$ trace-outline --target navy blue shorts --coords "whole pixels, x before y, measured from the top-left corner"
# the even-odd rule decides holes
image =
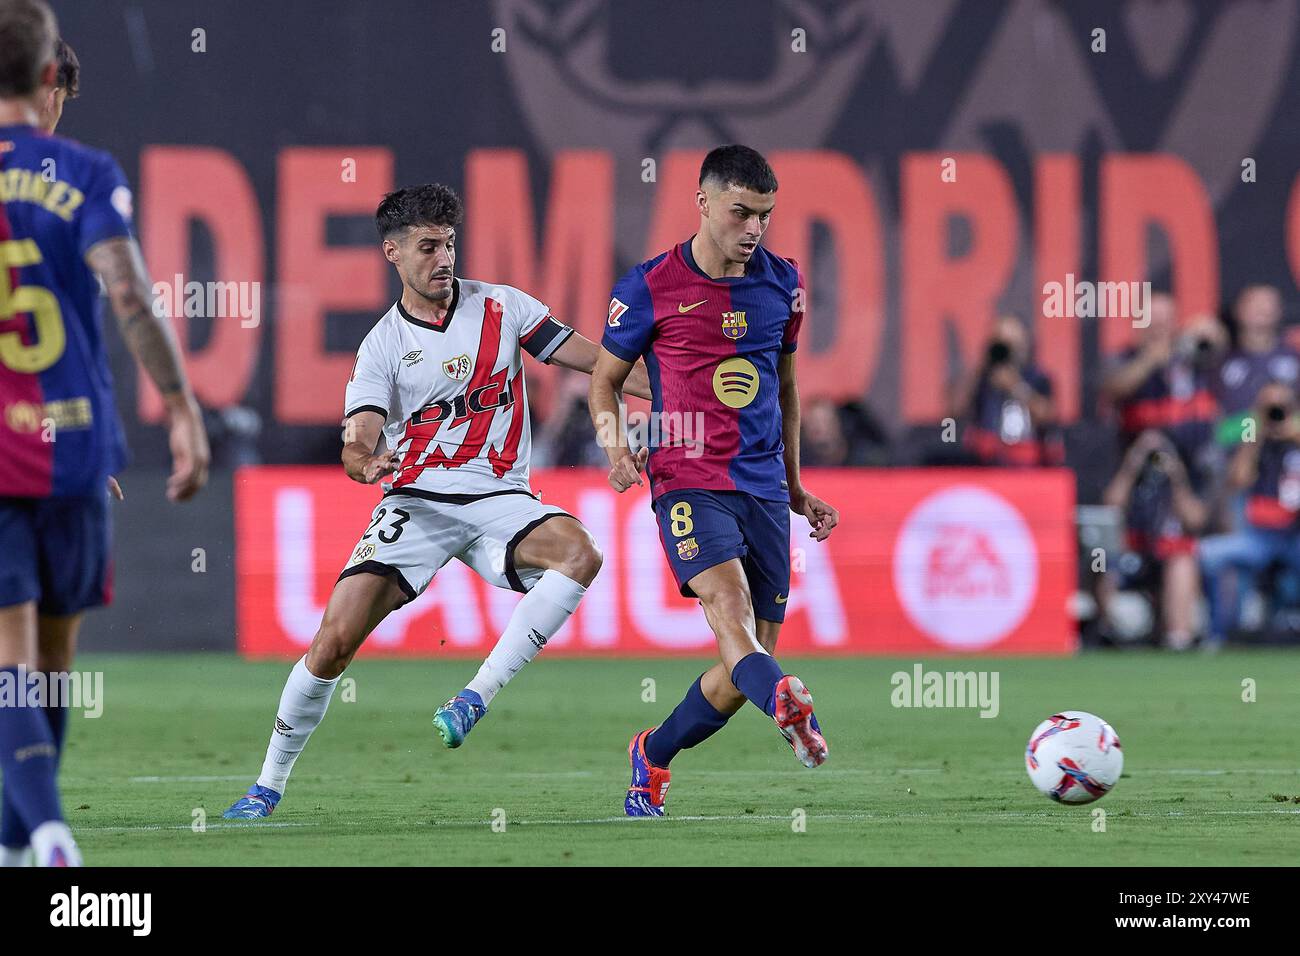
[[[663,493],[654,503],[661,541],[683,596],[695,596],[687,582],[701,571],[739,557],[749,583],[756,618],[778,622],[783,622],[791,575],[790,548],[790,511],[788,502],[760,499],[741,492],[698,490],[682,490]]]
[[[36,601],[41,614],[64,616],[111,602],[111,578],[109,497],[106,490],[102,495],[86,497],[25,498],[0,498],[0,608]]]

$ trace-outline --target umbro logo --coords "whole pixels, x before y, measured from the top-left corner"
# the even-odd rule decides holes
[[[421,354],[421,350],[416,349],[403,356],[402,360],[410,367],[422,361]]]
[[[536,629],[530,629],[529,639],[532,644],[540,650],[546,645],[548,638]]]
[[[274,727],[275,732],[284,736],[289,736],[294,728],[287,724],[284,720],[277,716]]]

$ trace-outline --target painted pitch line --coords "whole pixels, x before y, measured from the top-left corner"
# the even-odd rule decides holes
[[[308,828],[322,826],[320,822],[289,822],[255,823],[240,823],[223,824],[205,824],[205,830],[229,830],[234,831],[247,830],[299,828]],[[107,826],[75,826],[70,828],[75,832],[138,832],[184,830],[193,830],[192,824],[176,825]]]
[[[1143,768],[1126,772],[1124,777],[1167,776],[1209,777],[1237,775],[1270,775],[1293,776],[1300,775],[1299,768]],[[565,771],[524,771],[500,772],[476,770],[455,770],[448,776],[529,779],[591,779],[606,773],[587,770]],[[954,771],[943,768],[825,768],[818,771],[816,778],[831,776],[879,776],[884,777],[926,774],[942,774]],[[249,774],[233,775],[153,775],[128,777],[127,782],[135,784],[163,784],[247,782]],[[754,777],[805,777],[807,770],[745,770],[731,771],[702,769],[685,771],[689,776],[704,778]],[[64,778],[64,784],[101,784],[113,778],[73,778]],[[1024,772],[1018,769],[999,769],[988,773],[1003,776],[1019,776]],[[311,776],[302,779],[321,783],[327,778]]]
[[[167,776],[138,776],[127,778],[132,783],[189,783],[246,781],[250,774],[240,775],[189,775]]]
[[[809,814],[805,819],[810,821],[837,822],[955,821],[983,820],[992,821],[1011,819],[1048,823],[1062,822],[1067,811],[978,811],[933,813],[921,811],[898,814],[883,813]],[[1119,820],[1186,818],[1215,815],[1240,816],[1275,815],[1300,815],[1300,809],[1260,809],[1146,812],[1127,812],[1115,818]],[[654,826],[648,819],[629,818],[621,815],[598,818],[507,820],[507,827],[622,825],[627,826]],[[251,832],[268,829],[307,828],[319,827],[346,828],[370,825],[371,821],[342,820],[327,824],[319,822],[255,822],[207,825],[206,829]],[[669,815],[658,820],[670,823],[731,822],[791,822],[791,814]],[[75,826],[73,832],[143,832],[192,830],[191,824],[174,825],[112,826]],[[416,826],[430,826],[436,829],[470,829],[491,828],[493,821],[487,819],[479,821],[414,821]]]
[[[920,812],[896,814],[809,814],[805,819],[813,821],[850,822],[872,821],[885,822],[910,819],[931,821],[970,820],[996,820],[1009,818],[1048,822],[1059,822],[1064,818],[1060,813],[1027,811],[953,812],[938,813]],[[1165,819],[1171,817],[1193,817],[1201,815],[1300,815],[1300,809],[1284,809],[1181,811],[1126,813],[1115,819]],[[712,815],[666,816],[660,820],[684,822],[779,821],[787,823],[792,820],[791,814],[741,814],[737,815]],[[615,823],[641,824],[637,818],[615,817],[570,820],[556,819],[507,821],[508,826],[595,825]],[[475,823],[433,823],[435,827],[491,825],[491,820]]]
[[[582,779],[596,777],[613,771],[576,770],[572,771],[520,771],[502,772],[485,769],[454,770],[449,776],[466,777],[478,776],[498,778]],[[127,778],[128,782],[138,784],[236,782],[249,780],[249,774],[235,775],[161,775],[135,776]],[[827,768],[819,772],[817,776],[890,776],[906,774],[940,774],[946,772],[943,768],[859,769],[853,768]],[[695,770],[689,771],[691,776],[709,777],[782,776],[801,777],[807,774],[806,770],[743,770],[737,771]],[[64,778],[65,782],[84,784],[101,783],[114,778],[74,778]],[[326,779],[319,776],[310,776],[296,779],[320,781]],[[617,774],[624,775],[627,771],[620,769]]]

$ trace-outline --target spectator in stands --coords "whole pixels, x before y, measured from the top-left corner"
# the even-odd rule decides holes
[[[1180,334],[1178,329],[1176,303],[1168,293],[1153,294],[1147,326],[1141,330],[1138,343],[1120,353],[1103,377],[1101,396],[1115,408],[1119,418],[1122,447],[1127,448],[1145,431],[1158,428],[1167,435],[1191,476],[1194,490],[1203,496],[1210,491],[1223,468],[1213,439],[1220,408],[1213,393],[1214,372],[1227,347],[1226,329],[1209,315],[1194,321]]]
[[[1117,356],[1103,379],[1101,394],[1117,411],[1124,456],[1122,465],[1104,493],[1105,502],[1123,511],[1130,570],[1122,574],[1122,586],[1111,576],[1102,581],[1105,594],[1119,586],[1150,592],[1158,608],[1157,619],[1167,647],[1185,649],[1194,643],[1200,579],[1196,557],[1196,539],[1208,529],[1224,468],[1213,436],[1219,408],[1211,390],[1215,369],[1227,346],[1226,330],[1212,317],[1198,318],[1179,333],[1175,300],[1165,292],[1152,296],[1147,326],[1140,331],[1138,342]]]
[[[801,463],[806,466],[843,467],[849,462],[849,445],[843,428],[839,408],[827,398],[819,398],[809,402],[803,410],[801,418],[800,455]]]
[[[1300,525],[1296,522],[1300,506],[1300,430],[1294,389],[1289,383],[1274,382],[1261,388],[1250,420],[1228,470],[1229,486],[1245,492],[1244,525],[1231,533],[1207,537],[1200,543],[1199,556],[1211,612],[1211,646],[1219,647],[1239,621],[1242,598],[1256,575],[1274,565],[1293,576],[1300,575]],[[1224,600],[1225,571],[1236,571],[1236,585],[1230,600]]]
[[[1281,296],[1276,288],[1262,284],[1245,287],[1237,297],[1233,310],[1234,338],[1233,347],[1220,366],[1214,384],[1215,393],[1224,414],[1239,417],[1251,410],[1262,387],[1271,382],[1280,382],[1295,387],[1300,376],[1300,356],[1282,341],[1280,330],[1282,315]]]
[[[593,438],[590,414],[587,403],[588,376],[577,372],[565,372],[556,380],[554,401],[551,410],[542,427],[538,429],[540,441],[535,443],[532,463],[534,467],[608,467],[604,452]]]
[[[1061,464],[1064,460],[1063,445],[1056,427],[1056,414],[1050,377],[1030,361],[1026,326],[1018,316],[1004,315],[996,320],[992,336],[986,345],[981,363],[952,389],[949,397],[950,415],[964,424],[964,444],[979,464],[1034,466]]]
[[[1232,349],[1219,366],[1213,385],[1223,415],[1216,436],[1228,455],[1235,449],[1261,389],[1270,382],[1281,382],[1296,387],[1300,371],[1300,357],[1281,339],[1282,304],[1277,288],[1257,283],[1246,287],[1237,296],[1229,315],[1233,337]],[[1217,522],[1227,530],[1239,530],[1246,527],[1243,495],[1225,497]]]
[[[1131,442],[1120,468],[1104,492],[1103,503],[1120,510],[1124,516],[1127,550],[1140,560],[1134,572],[1125,575],[1126,583],[1151,592],[1157,602],[1159,627],[1164,631],[1164,645],[1180,651],[1194,644],[1200,583],[1196,555],[1197,536],[1207,523],[1210,510],[1194,490],[1178,448],[1165,432],[1151,427]],[[1111,593],[1114,577],[1104,577],[1106,597]]]
[[[890,464],[892,439],[885,427],[864,401],[855,400],[843,404],[838,409],[840,420],[848,446],[847,466],[884,466]]]

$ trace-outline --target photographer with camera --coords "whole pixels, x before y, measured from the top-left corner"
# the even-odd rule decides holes
[[[1102,575],[1097,582],[1098,599],[1106,604],[1117,589],[1146,592],[1156,607],[1157,629],[1170,649],[1185,649],[1194,643],[1200,576],[1196,558],[1198,537],[1209,528],[1223,469],[1222,455],[1213,439],[1219,409],[1211,389],[1215,369],[1228,344],[1225,330],[1213,317],[1201,317],[1179,332],[1175,300],[1167,292],[1152,295],[1148,322],[1137,344],[1118,355],[1103,380],[1101,392],[1117,412],[1124,455],[1121,466],[1104,493],[1104,501],[1123,513],[1127,550],[1120,560],[1121,576]]]
[[[1127,552],[1120,565],[1126,585],[1149,591],[1158,606],[1157,619],[1167,647],[1180,651],[1194,643],[1196,626],[1195,613],[1201,586],[1196,557],[1197,537],[1207,523],[1210,510],[1193,488],[1187,469],[1174,442],[1163,431],[1153,428],[1143,431],[1130,445],[1121,466],[1103,494],[1104,503],[1121,511],[1124,516]],[[1116,582],[1113,577],[1103,576],[1103,600],[1111,595]]]
[[[965,422],[964,444],[979,465],[1030,466],[1059,465],[1064,460],[1063,446],[1056,429],[1056,414],[1050,378],[1028,359],[1028,330],[1018,316],[1004,315],[996,320],[993,335],[987,345],[983,360],[950,395],[950,415]]]
[[[1199,463],[1213,437],[1213,432],[1220,410],[1212,390],[1214,372],[1227,347],[1227,332],[1213,317],[1205,316],[1191,322],[1186,330],[1178,332],[1175,300],[1167,293],[1155,293],[1151,299],[1148,325],[1143,329],[1139,344],[1122,352],[1102,381],[1102,396],[1118,411],[1122,441],[1125,448],[1147,429],[1159,428],[1169,435],[1186,461]]]
[[[1219,647],[1239,621],[1242,599],[1257,575],[1275,563],[1293,575],[1300,574],[1300,457],[1300,426],[1294,390],[1288,383],[1274,382],[1261,388],[1251,419],[1244,424],[1242,439],[1228,467],[1228,483],[1233,490],[1245,492],[1244,524],[1236,531],[1203,539],[1199,548],[1199,559],[1210,609],[1212,646]],[[1225,571],[1235,571],[1235,586],[1229,600],[1224,600]]]

